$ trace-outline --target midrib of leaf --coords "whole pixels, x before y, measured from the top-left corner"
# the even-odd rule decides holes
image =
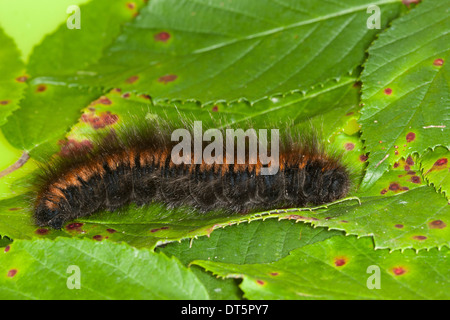
[[[324,21],[358,12],[360,11],[367,10],[367,4],[366,4],[337,12],[319,17],[308,20],[302,21],[288,25],[266,30],[262,32],[257,33],[225,42],[220,43],[207,47],[195,50],[188,54],[194,54],[207,52],[213,50],[236,43],[242,41],[249,40],[270,35],[287,30],[302,26]],[[372,3],[371,5],[381,5],[393,3],[398,3],[400,0],[382,0],[377,2]],[[200,4],[205,4],[195,1],[191,1]],[[288,7],[292,10],[294,8]]]

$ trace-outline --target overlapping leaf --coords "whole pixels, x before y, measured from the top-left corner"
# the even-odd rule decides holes
[[[271,218],[266,221],[256,221],[249,223],[244,223],[215,231],[209,237],[203,237],[193,240],[185,240],[180,243],[172,243],[157,251],[179,258],[184,263],[189,263],[195,260],[204,260],[228,263],[241,264],[267,263],[276,261],[288,255],[291,250],[324,240],[330,237],[344,234],[342,232],[334,231],[327,231],[326,228],[313,228],[305,224],[285,220],[279,221]]]
[[[46,240],[23,241],[17,240],[12,244],[4,249],[0,258],[0,299],[7,299],[169,299],[209,299],[208,295],[204,287],[191,271],[185,268],[178,260],[154,253],[148,250],[138,250],[123,244],[116,244],[109,242],[99,243],[89,240],[65,239],[61,238],[54,241]],[[76,282],[75,278],[79,279],[79,289],[73,288]],[[37,277],[40,285],[36,285]]]
[[[25,87],[24,80],[25,82],[24,65],[22,61],[21,61],[19,52],[13,40],[7,36],[0,27],[0,61],[3,61],[0,65],[0,72],[1,76],[0,81],[0,126],[4,124],[7,117],[18,107],[18,103],[21,97],[22,92]]]
[[[448,12],[450,0],[434,1],[425,0],[419,6],[408,14],[394,21],[392,26],[369,48],[369,56],[362,75],[363,88],[362,100],[364,104],[360,121],[362,125],[362,136],[370,156],[369,164],[362,187],[367,189],[395,162],[400,158],[416,152],[421,154],[428,148],[433,148],[440,145],[450,148],[450,69],[449,65],[450,51],[450,16]]]
[[[289,256],[273,263],[263,264],[248,264],[244,265],[200,260],[194,263],[217,275],[224,277],[243,278],[241,286],[245,298],[252,299],[408,299],[450,299],[448,290],[450,279],[448,275],[448,248],[441,251],[435,249],[417,254],[413,251],[390,253],[386,250],[373,250],[371,239],[365,238],[357,240],[356,237],[334,237],[294,250]]]
[[[450,208],[446,199],[423,181],[419,166],[412,158],[394,164],[394,168],[387,172],[367,191],[363,192],[359,191],[355,195],[360,197],[361,205],[354,202],[347,202],[340,206],[335,206],[313,217],[319,220],[312,221],[313,225],[330,227],[332,229],[343,230],[347,233],[362,236],[373,236],[376,248],[388,248],[392,250],[409,248],[420,249],[437,247],[450,246],[450,230],[447,226],[450,222]]]
[[[385,26],[400,13],[402,5],[401,0],[354,0],[342,2],[324,2],[319,5],[308,0],[256,0],[239,2],[212,0],[152,0],[140,13],[133,23],[127,25],[124,32],[108,50],[98,64],[85,70],[90,75],[64,78],[50,77],[45,81],[65,81],[78,84],[122,89],[151,94],[156,100],[177,99],[183,100],[192,99],[205,103],[219,101],[233,101],[244,98],[252,102],[265,97],[294,91],[307,91],[313,86],[348,75],[363,62],[366,49],[380,30],[367,28],[368,13],[366,8],[376,4],[381,10],[381,27]]]
[[[434,151],[429,151],[425,153],[421,159],[421,167],[424,178],[431,184],[435,187],[436,190],[441,192],[445,194],[448,200],[450,197],[449,193],[450,189],[450,166],[448,160],[450,156],[450,151],[444,148],[440,147],[435,149]]]

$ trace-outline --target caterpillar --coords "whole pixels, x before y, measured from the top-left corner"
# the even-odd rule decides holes
[[[172,127],[151,126],[147,124],[143,126],[128,126],[119,133],[112,131],[86,146],[52,160],[49,165],[43,167],[35,183],[33,219],[37,225],[60,229],[65,223],[78,218],[88,216],[102,210],[113,211],[131,203],[141,206],[156,202],[162,202],[169,208],[188,206],[201,213],[213,210],[222,210],[230,214],[287,207],[303,207],[310,204],[318,205],[328,203],[342,198],[348,193],[350,186],[350,175],[348,169],[342,163],[340,156],[326,151],[315,134],[284,134],[281,140],[278,161],[278,171],[274,174],[262,175],[263,169],[269,167],[258,159],[254,162],[249,155],[240,163],[226,159],[220,163],[212,163],[203,158],[200,163],[189,162],[181,163],[174,161],[172,151],[178,142],[171,140]],[[245,144],[246,155],[250,151],[249,140]],[[201,143],[202,152],[207,147],[206,142]],[[192,154],[188,160],[194,160]]]

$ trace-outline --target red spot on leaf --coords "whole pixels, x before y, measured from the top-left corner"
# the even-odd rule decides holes
[[[133,2],[129,2],[126,4],[128,9],[133,10],[136,8],[136,4]]]
[[[385,193],[386,195],[387,191],[388,190],[385,189],[381,190],[380,194],[384,195]]]
[[[104,96],[100,97],[97,101],[99,103],[105,105],[111,105],[112,103],[112,101],[108,98]]]
[[[347,151],[350,151],[354,149],[355,145],[352,143],[346,143],[345,146],[344,146]]]
[[[156,34],[155,33],[154,40],[157,41],[162,42],[166,42],[170,39],[171,35],[167,32],[164,31]]]
[[[406,136],[406,140],[408,143],[414,141],[416,136],[415,133],[411,132],[409,132]]]
[[[18,82],[26,82],[28,80],[28,76],[19,76],[21,77],[17,77],[16,80]]]
[[[364,155],[360,155],[359,158],[360,161],[363,162],[367,161],[368,160],[368,156]]]
[[[12,269],[8,271],[7,276],[11,278],[14,277],[17,273],[18,272],[17,269]]]
[[[83,223],[72,223],[70,224],[65,227],[67,229],[65,230],[72,231],[79,231],[77,232],[81,231],[81,227],[83,226]]]
[[[422,182],[421,181],[420,177],[416,176],[412,176],[411,178],[411,182],[414,183],[418,184]]]
[[[448,159],[446,158],[440,158],[442,159],[438,159],[434,164],[434,166],[442,166],[447,165],[448,161]]]
[[[444,60],[440,58],[437,58],[439,59],[434,60],[433,64],[436,66],[442,66],[444,64]]]
[[[154,233],[155,232],[162,230],[166,230],[170,228],[166,226],[164,227],[158,228],[150,230],[150,232]]]
[[[402,0],[402,3],[407,6],[408,6],[409,8],[410,4],[414,3],[415,4],[419,3],[421,0]]]
[[[111,125],[117,122],[119,117],[118,115],[114,114],[113,114],[109,111],[108,111],[105,113],[100,114],[100,117],[102,121],[105,125]]]
[[[426,236],[418,235],[417,236],[413,236],[413,239],[421,241],[426,240],[427,238]]]
[[[40,228],[42,229],[37,229],[35,232],[36,234],[41,235],[47,235],[49,232],[49,230],[45,228]]]
[[[335,258],[334,264],[336,265],[334,266],[340,267],[346,264],[347,263],[347,259],[344,257],[337,257],[339,258]]]
[[[93,113],[87,113],[82,115],[81,120],[86,123],[90,124],[94,129],[100,129],[105,127],[111,125],[115,124],[118,120],[119,116],[115,114],[113,114],[109,111],[107,111],[99,114],[98,116]]]
[[[396,224],[395,227],[401,229],[405,226],[401,224]]]
[[[112,234],[113,233],[117,232],[115,229],[109,228],[107,229],[106,230],[106,231]]]
[[[46,91],[47,87],[46,85],[42,84],[41,84],[37,86],[36,91],[37,92],[42,92]]]
[[[446,224],[441,220],[435,220],[429,223],[429,227],[432,229],[442,229],[446,227]]]
[[[102,241],[103,240],[103,236],[101,235],[97,235],[93,236],[93,239],[97,241]]]
[[[384,91],[385,94],[387,95],[391,95],[392,93],[392,89],[390,88],[386,88]]]
[[[397,276],[398,276],[402,275],[406,273],[406,270],[402,267],[394,267],[392,270],[393,273]]]
[[[212,107],[212,111],[214,112],[217,112],[219,108],[217,105],[215,105]]]
[[[2,100],[1,102],[0,100],[0,105],[6,105],[10,103],[10,101],[8,100]]]
[[[5,253],[9,251],[10,249],[10,247],[11,246],[7,245],[4,250]]]
[[[280,274],[277,272],[273,272],[269,274],[272,276],[277,276]]]
[[[259,285],[263,285],[266,283],[262,280],[258,280],[260,279],[256,280],[256,281]]]
[[[139,78],[139,76],[135,75],[130,77],[126,80],[126,84],[127,83],[131,84],[136,82]]]
[[[406,163],[411,166],[415,164],[412,158],[411,157],[410,155],[406,160]]]
[[[397,163],[394,163],[393,167],[396,168],[399,166],[399,163],[395,162]]]
[[[400,189],[400,185],[397,183],[391,183],[389,186],[389,190],[394,191],[396,191]]]
[[[124,95],[123,93],[121,97],[126,99],[130,97],[130,93],[124,93]]]
[[[175,81],[178,77],[177,75],[169,74],[171,75],[166,75],[159,78],[158,81],[162,83],[167,84],[167,83]]]

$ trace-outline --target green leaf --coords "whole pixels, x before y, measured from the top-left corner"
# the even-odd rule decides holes
[[[0,65],[0,126],[6,122],[6,118],[16,109],[18,108],[18,103],[22,95],[22,92],[25,87],[24,65],[20,58],[20,54],[13,40],[5,34],[3,30],[0,27],[0,61],[3,61]]]
[[[29,201],[23,196],[18,196],[0,200],[0,235],[8,237],[12,239],[31,239],[32,236],[37,228],[33,223],[27,209],[29,205]]]
[[[92,0],[61,0],[57,1],[51,0],[41,0],[37,2],[33,0],[23,0],[19,2],[0,1],[0,18],[1,24],[7,34],[9,34],[15,41],[19,50],[23,61],[28,61],[29,56],[34,46],[42,41],[43,38],[55,30],[60,24],[68,19],[67,8],[72,5],[80,5]]]
[[[435,192],[431,187],[421,186],[414,189],[396,195],[368,197],[361,197],[361,205],[357,204],[337,207],[332,207],[328,210],[314,217],[319,220],[311,222],[313,225],[330,227],[332,229],[343,230],[348,234],[363,236],[373,236],[376,249],[388,248],[392,250],[409,248],[420,249],[428,249],[437,247],[450,246],[450,232],[447,226],[450,222],[450,208],[445,198]]]
[[[369,165],[361,188],[367,189],[396,161],[413,153],[422,154],[426,149],[442,145],[450,149],[450,79],[449,59],[450,55],[450,36],[448,32],[450,28],[450,17],[448,13],[449,0],[435,1],[424,0],[419,6],[408,14],[394,21],[392,25],[369,49],[369,57],[365,65],[362,77],[363,86],[362,97],[363,106],[360,122],[362,126],[362,138],[370,155]]]
[[[240,264],[273,262],[286,256],[291,250],[338,235],[342,235],[341,232],[324,230],[326,228],[313,228],[305,224],[285,220],[280,222],[271,219],[267,221],[254,221],[250,223],[243,223],[216,230],[206,237],[189,240],[184,240],[179,243],[175,242],[156,248],[156,252],[161,252],[169,256],[176,256],[185,266],[198,259]],[[220,292],[219,299],[235,299],[241,297],[236,294],[238,289],[235,279],[217,279],[197,266],[190,267],[205,285],[210,295],[214,300]],[[222,290],[216,290],[219,285]]]
[[[312,224],[318,226],[324,226],[338,230],[343,230],[348,234],[363,236],[374,236],[375,248],[380,249],[388,248],[392,250],[400,249],[413,248],[417,250],[437,247],[450,246],[450,230],[447,226],[450,222],[450,208],[445,198],[431,187],[427,186],[420,172],[419,165],[410,157],[405,161],[398,161],[390,171],[385,173],[370,189],[364,192],[359,191],[353,195],[360,197],[361,205],[354,202],[346,202],[340,205],[331,207],[327,210],[318,214]]]
[[[448,200],[450,197],[450,166],[448,160],[450,156],[450,152],[446,148],[439,147],[433,151],[429,151],[424,154],[421,158],[421,167],[424,178],[426,179],[428,183],[433,185],[437,191],[444,193]]]
[[[195,261],[194,263],[217,275],[224,277],[242,278],[244,282],[240,285],[244,293],[244,297],[248,299],[400,299],[449,299],[450,295],[447,289],[450,285],[450,279],[448,275],[448,249],[444,249],[440,252],[436,249],[425,252],[416,253],[411,250],[403,253],[398,252],[390,253],[386,250],[373,250],[371,238],[356,239],[356,237],[333,237],[295,250],[289,256],[273,263],[263,264],[251,264],[241,265],[209,261]],[[380,289],[369,289],[368,285],[376,284],[374,278],[379,271]]]
[[[189,268],[195,275],[204,286],[206,289],[211,300],[242,300],[242,292],[238,285],[238,281],[234,279],[225,279],[211,275],[210,273],[203,271],[205,270],[195,265],[193,266],[189,266]]]
[[[337,235],[342,235],[343,233],[336,231],[328,231],[324,228],[313,228],[305,224],[287,220],[279,221],[272,219],[265,221],[254,221],[250,223],[243,223],[214,231],[207,237],[203,237],[193,240],[185,240],[180,243],[171,243],[161,248],[157,248],[157,252],[162,252],[170,256],[175,256],[182,262],[186,264],[196,260],[205,260],[219,262],[239,264],[245,264],[266,263],[276,261],[288,255],[290,251],[300,247],[324,240]]]
[[[0,248],[4,248],[11,244],[12,242],[12,240],[6,237],[0,237]]]
[[[80,110],[101,94],[99,90],[87,88],[71,88],[63,86],[38,84],[28,86],[24,94],[24,98],[21,102],[20,109],[16,110],[9,118],[7,123],[2,128],[4,135],[11,145],[19,149],[29,152],[42,145],[45,150],[49,153],[57,151],[56,146],[56,142],[64,137],[64,133],[68,131],[72,125],[76,122],[80,115]]]
[[[50,78],[45,81],[64,81],[85,85],[99,85],[109,88],[121,88],[125,90],[151,94],[155,100],[177,99],[184,100],[191,99],[206,103],[226,100],[230,102],[243,98],[253,102],[269,96],[295,91],[307,91],[312,87],[348,75],[363,62],[365,51],[379,30],[367,28],[367,8],[371,5],[378,5],[381,10],[381,26],[385,26],[400,13],[402,5],[401,0],[354,0],[342,2],[324,2],[319,5],[308,0],[254,0],[250,1],[188,0],[152,0],[134,21],[126,26],[124,32],[108,50],[98,64],[85,70],[86,77]]]
[[[31,75],[30,86],[27,90],[20,109],[13,114],[4,128],[4,135],[14,147],[24,150],[30,151],[43,144],[48,143],[43,149],[55,151],[55,146],[48,141],[56,141],[62,138],[63,134],[74,124],[79,117],[79,112],[103,92],[97,88],[76,88],[67,86],[62,83],[54,83],[50,84],[42,82],[39,76],[46,75],[58,75],[77,72],[82,68],[95,62],[100,58],[104,49],[119,35],[122,24],[133,19],[144,2],[140,0],[136,3],[124,0],[114,1],[96,0],[80,7],[81,17],[81,29],[69,29],[64,22],[53,34],[45,38],[41,44],[35,47],[27,66],[27,72]]]
[[[111,44],[114,39],[120,34],[122,26],[125,22],[131,21],[138,13],[139,9],[143,6],[144,0],[118,0],[114,1],[102,0],[93,0],[85,4],[80,6],[80,29],[69,29],[65,21],[55,32],[44,38],[43,42],[35,47],[30,57],[27,69],[29,74],[33,77],[62,75],[75,73],[98,61],[102,54],[104,49]]]
[[[0,299],[143,299],[208,299],[208,295],[204,287],[194,274],[174,258],[168,258],[162,254],[157,254],[145,249],[139,250],[124,244],[116,244],[109,242],[100,243],[93,241],[60,238],[54,241],[46,240],[23,241],[15,240],[8,250],[0,255]],[[68,289],[68,283],[73,285],[76,274],[70,266],[78,267],[80,278],[80,289]]]

